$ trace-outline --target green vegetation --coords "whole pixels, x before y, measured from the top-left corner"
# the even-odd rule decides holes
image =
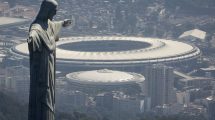
[[[154,116],[151,114],[144,115],[140,115],[138,116],[139,118],[135,120],[206,120],[206,119],[202,114],[200,115],[191,115],[183,113],[181,113],[177,115],[167,116]]]
[[[214,12],[213,12],[215,9],[215,1],[213,0],[166,0],[165,2],[166,8],[174,10],[178,7],[181,10],[179,10],[181,13],[195,15],[214,15]]]
[[[0,120],[27,120],[27,105],[22,105],[14,98],[9,95],[12,93],[4,93],[0,92]],[[173,116],[155,116],[152,114],[148,114],[150,115],[138,115],[136,120],[205,120],[204,116],[200,115],[193,116],[186,114],[181,114]],[[94,115],[93,118],[91,114],[89,117],[89,115],[82,113],[78,112],[68,113],[64,113],[56,112],[56,120],[98,120],[97,115]],[[98,119],[100,120],[108,120],[109,116],[104,117],[103,115],[102,119]]]
[[[26,106],[22,105],[16,101],[16,99],[12,97],[5,93],[0,92],[0,120],[27,120],[27,104]]]

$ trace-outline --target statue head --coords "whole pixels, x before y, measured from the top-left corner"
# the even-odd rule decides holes
[[[52,20],[55,15],[56,15],[58,3],[54,0],[44,0],[41,5],[39,12],[36,18],[36,20],[45,21],[49,20],[48,19]]]

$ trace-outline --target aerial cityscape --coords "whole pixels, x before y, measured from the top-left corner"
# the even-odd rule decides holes
[[[56,45],[56,73],[55,102],[56,120],[215,120],[215,14],[215,0],[209,0],[146,0],[56,0],[59,4],[57,14],[53,19],[56,20],[72,19],[72,25],[62,30],[60,34],[60,38]],[[30,25],[37,15],[43,0],[0,0],[0,120],[28,120],[28,112],[30,81],[30,76],[29,55],[27,39]]]

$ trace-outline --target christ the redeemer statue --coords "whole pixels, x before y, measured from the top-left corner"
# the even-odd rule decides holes
[[[55,85],[56,55],[56,42],[59,39],[58,34],[62,27],[65,27],[70,25],[71,24],[71,20],[58,21],[53,21],[54,14],[55,15],[56,15],[58,3],[54,0],[44,0],[41,5],[40,11],[39,12],[36,18],[31,25],[29,31],[29,37],[27,41],[30,55],[30,86],[29,107],[28,120],[54,120],[55,118]]]

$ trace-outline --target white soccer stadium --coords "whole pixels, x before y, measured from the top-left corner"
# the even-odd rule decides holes
[[[201,55],[200,49],[195,46],[191,45],[185,43],[172,40],[161,39],[155,38],[133,37],[106,36],[86,36],[84,37],[70,37],[62,38],[57,44],[57,49],[56,47],[57,55],[57,62],[58,68],[69,69],[68,71],[74,71],[98,69],[114,69],[128,71],[140,71],[145,65],[152,64],[162,63],[173,64],[179,63],[188,62],[195,60]],[[12,47],[11,51],[15,56],[23,58],[27,60],[29,59],[27,43],[23,43]]]

